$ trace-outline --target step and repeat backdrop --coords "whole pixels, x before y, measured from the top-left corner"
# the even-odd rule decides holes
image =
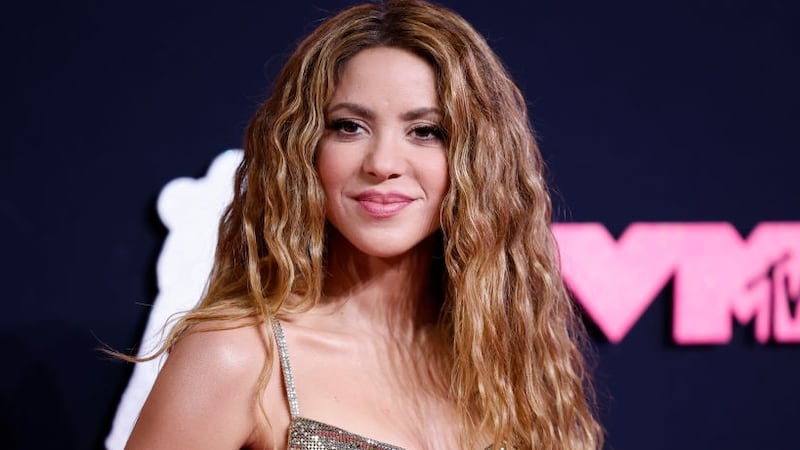
[[[440,2],[458,11],[486,37],[524,91],[547,164],[555,205],[554,231],[560,246],[565,279],[584,315],[594,346],[594,370],[608,449],[794,449],[800,447],[796,427],[800,419],[800,101],[800,6],[788,1],[498,2]],[[97,352],[104,345],[127,351],[151,340],[170,313],[194,304],[208,270],[218,213],[230,194],[230,175],[238,160],[244,127],[295,44],[321,20],[353,2],[339,1],[193,3],[182,2],[21,2],[6,8],[2,33],[4,79],[2,175],[0,179],[0,225],[4,239],[4,298],[0,329],[0,350],[5,360],[0,375],[0,447],[11,449],[120,449],[157,368],[155,363],[136,369]]]

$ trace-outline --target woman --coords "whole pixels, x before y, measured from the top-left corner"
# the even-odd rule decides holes
[[[542,172],[542,160],[530,130],[523,97],[484,40],[462,18],[445,9],[419,1],[392,1],[350,8],[321,24],[295,51],[280,74],[271,95],[249,123],[244,158],[236,176],[234,198],[221,223],[214,268],[203,301],[178,321],[164,345],[170,352],[129,440],[128,448],[452,449],[456,448],[585,449],[601,447],[602,435],[590,409],[588,382],[578,344],[582,334],[559,275],[554,244],[549,230],[550,202]]]

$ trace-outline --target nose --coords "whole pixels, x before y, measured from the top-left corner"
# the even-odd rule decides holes
[[[374,137],[365,154],[362,166],[363,171],[371,177],[381,180],[391,179],[400,177],[405,172],[405,160],[402,153],[402,140],[394,137],[387,133],[383,133]]]

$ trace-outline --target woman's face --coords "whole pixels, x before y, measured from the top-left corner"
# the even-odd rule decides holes
[[[379,257],[390,257],[400,255],[413,248],[439,227],[440,206],[448,187],[448,174],[445,137],[440,125],[441,116],[433,69],[426,61],[405,50],[383,46],[360,51],[344,65],[332,98],[326,109],[326,130],[318,146],[317,167],[326,198],[327,219],[353,245],[366,254]]]

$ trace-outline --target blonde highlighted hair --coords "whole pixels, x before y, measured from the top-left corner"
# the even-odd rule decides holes
[[[494,448],[545,449],[593,449],[602,447],[602,433],[592,411],[592,393],[581,350],[584,333],[560,277],[555,245],[550,230],[551,202],[544,179],[542,159],[530,127],[525,101],[504,67],[482,37],[460,15],[426,2],[401,0],[354,6],[327,20],[301,42],[276,79],[272,94],[252,118],[246,133],[244,158],[236,174],[234,197],[221,222],[214,267],[203,299],[197,307],[179,319],[166,340],[166,350],[195,323],[248,318],[263,322],[277,313],[307,309],[318,301],[322,292],[326,247],[324,196],[315,167],[315,151],[325,126],[325,111],[343,65],[362,49],[380,46],[403,48],[421,57],[433,66],[447,139],[450,188],[441,208],[441,233],[444,255],[443,305],[438,325],[447,339],[451,389],[465,431],[490,435]],[[261,376],[263,390],[271,367],[267,366]]]

